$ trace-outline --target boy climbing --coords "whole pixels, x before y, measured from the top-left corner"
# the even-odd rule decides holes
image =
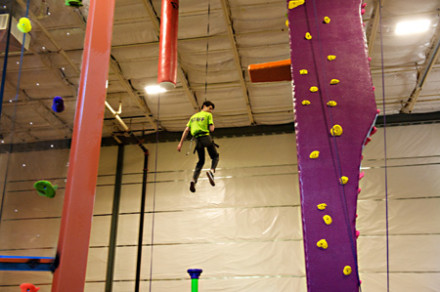
[[[192,116],[187,124],[176,150],[180,152],[184,141],[189,133],[196,139],[196,145],[195,149],[197,152],[199,161],[197,163],[194,171],[193,178],[190,184],[190,192],[196,192],[195,186],[202,169],[205,162],[205,148],[207,148],[209,156],[212,160],[211,164],[211,168],[207,173],[208,178],[211,185],[215,187],[214,176],[215,170],[219,161],[219,155],[216,149],[216,145],[213,141],[209,132],[213,132],[215,128],[212,116],[212,112],[216,106],[211,101],[205,101],[202,106],[202,110]]]

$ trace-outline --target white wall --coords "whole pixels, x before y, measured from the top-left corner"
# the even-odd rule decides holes
[[[220,162],[216,177],[216,187],[211,187],[202,173],[195,195],[188,190],[197,155],[185,155],[189,142],[184,146],[184,153],[177,153],[175,142],[159,143],[157,173],[155,173],[156,144],[147,144],[150,155],[145,224],[141,291],[148,289],[152,260],[153,292],[191,291],[187,268],[203,268],[199,291],[259,291],[263,292],[306,291],[296,163],[295,139],[293,134],[220,138]],[[440,124],[387,128],[390,262],[390,291],[435,291],[440,286],[439,247],[436,241],[440,239],[440,183],[438,179],[440,172]],[[21,153],[12,155],[8,188],[0,231],[0,254],[53,256],[56,247],[68,153],[64,150],[51,150],[42,152]],[[365,178],[361,182],[362,191],[359,197],[357,226],[361,233],[358,242],[360,268],[363,292],[386,291],[385,208],[383,133],[381,128],[364,151]],[[143,154],[136,146],[126,146],[125,153],[124,172],[117,244],[114,291],[133,291],[134,283]],[[102,149],[88,265],[86,292],[104,291],[117,147],[104,147]],[[45,273],[0,272],[0,291],[16,291],[19,284],[26,281],[39,284],[41,291],[50,291],[51,274]],[[33,181],[50,177],[62,187],[54,200],[37,196],[32,189]],[[153,256],[151,259],[151,247],[153,199],[155,199]],[[22,161],[30,161],[26,167],[21,167]]]

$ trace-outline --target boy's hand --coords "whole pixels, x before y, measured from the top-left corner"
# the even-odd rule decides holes
[[[182,145],[180,142],[177,147],[177,151],[180,152],[181,152]]]

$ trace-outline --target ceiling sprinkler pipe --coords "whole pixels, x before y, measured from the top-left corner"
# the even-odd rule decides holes
[[[158,83],[165,88],[170,89],[175,88],[177,76],[177,46],[178,24],[179,0],[162,0],[160,35],[159,53],[158,72]]]

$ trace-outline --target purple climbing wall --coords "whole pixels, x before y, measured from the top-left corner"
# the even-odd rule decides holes
[[[298,0],[287,1],[292,64],[291,68],[294,87],[294,99],[298,160],[307,281],[308,292],[341,292],[358,291],[359,283],[357,261],[356,238],[356,209],[360,172],[361,152],[375,120],[377,113],[362,25],[360,0]]]

